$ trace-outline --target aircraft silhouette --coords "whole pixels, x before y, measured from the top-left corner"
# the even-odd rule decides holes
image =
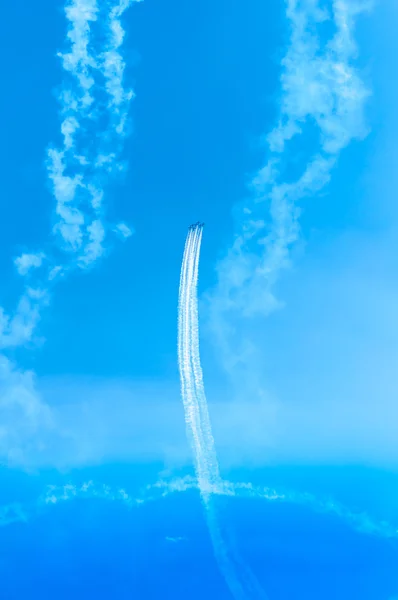
[[[193,230],[198,228],[202,228],[205,224],[206,223],[202,222],[199,221],[195,223],[190,225],[189,228],[189,230]]]

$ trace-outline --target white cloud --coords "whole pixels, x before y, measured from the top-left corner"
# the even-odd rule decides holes
[[[39,268],[42,264],[45,257],[45,253],[39,252],[41,253],[34,254],[24,253],[20,256],[15,259],[14,263],[16,266],[17,270],[20,275],[27,275],[29,271],[33,268]]]
[[[1,507],[0,508],[0,527],[4,527],[11,524],[19,522],[27,522],[30,515],[22,505],[18,503],[14,503]]]
[[[69,23],[69,29],[67,35],[70,45],[70,51],[65,53],[59,53],[58,55],[62,60],[65,71],[69,72],[78,81],[78,87],[76,92],[67,88],[63,93],[64,105],[65,108],[74,108],[76,111],[85,110],[90,107],[93,102],[92,89],[95,83],[92,73],[93,69],[97,68],[95,57],[90,52],[91,23],[97,21],[99,9],[97,4],[97,0],[70,0],[65,8],[66,17]],[[75,131],[79,127],[76,119],[76,126]],[[71,146],[75,143],[71,139]]]
[[[237,321],[242,315],[251,316],[259,313],[267,315],[281,305],[274,295],[274,287],[282,269],[289,267],[291,249],[300,237],[300,203],[303,199],[318,194],[328,183],[340,152],[353,140],[362,138],[367,132],[364,117],[364,108],[369,92],[360,77],[355,64],[357,53],[354,37],[356,18],[369,7],[365,2],[332,1],[331,13],[321,9],[317,0],[287,0],[286,13],[290,29],[290,38],[285,56],[282,61],[280,111],[277,125],[268,136],[268,160],[253,177],[251,185],[252,197],[239,216],[234,243],[218,266],[218,284],[211,298],[211,319],[218,345],[230,367],[238,360],[237,355],[246,351],[239,347],[239,332],[235,340],[230,338],[237,325]],[[307,133],[315,127],[320,140],[312,145],[311,156],[298,177],[292,181],[286,178],[285,163],[291,152],[290,140],[300,137],[308,147]],[[326,20],[333,25],[335,33],[327,40],[320,27]]]
[[[121,49],[125,33],[121,21],[122,15],[133,2],[129,0],[114,1],[99,5],[96,0],[69,0],[65,8],[68,25],[67,41],[69,49],[59,54],[67,77],[59,98],[61,109],[61,132],[64,140],[61,148],[51,147],[48,152],[48,172],[56,202],[56,220],[54,231],[58,234],[63,249],[69,252],[69,258],[75,266],[86,268],[103,255],[109,227],[105,219],[104,186],[110,175],[124,169],[124,164],[120,159],[121,142],[126,133],[125,129],[130,101],[134,93],[124,88],[124,76],[125,64]],[[104,102],[103,95],[104,91],[108,99]]]
[[[120,0],[119,4],[113,7],[109,14],[108,23],[108,46],[102,56],[104,76],[106,81],[105,86],[109,96],[109,107],[112,111],[112,114],[118,118],[115,127],[117,134],[124,135],[128,108],[130,102],[134,96],[133,90],[125,90],[123,84],[125,65],[123,58],[119,50],[123,42],[125,33],[122,27],[120,19],[123,14],[132,3],[133,0]]]
[[[118,223],[114,229],[114,231],[120,235],[123,239],[127,239],[133,235],[134,231],[134,230],[124,223]]]
[[[56,278],[64,275],[65,271],[63,267],[59,265],[56,265],[58,266],[53,267],[49,273],[48,278],[49,281],[53,281]]]
[[[124,61],[120,51],[124,35],[120,18],[131,2],[127,1],[104,3],[99,7],[96,0],[67,0],[65,12],[68,23],[67,42],[69,47],[67,51],[59,54],[67,79],[60,95],[62,144],[60,148],[49,147],[47,159],[48,173],[55,199],[55,219],[54,230],[61,242],[62,250],[68,251],[68,257],[56,265],[49,257],[48,281],[52,282],[75,267],[86,268],[97,261],[105,253],[106,237],[109,227],[105,221],[103,204],[105,175],[125,167],[119,160],[120,144],[132,92],[123,90]],[[4,350],[18,347],[32,341],[40,316],[41,309],[49,302],[46,289],[27,287],[14,312],[9,315],[0,307],[0,348]],[[17,404],[16,394],[21,394],[21,404],[28,410],[34,399],[41,408],[41,400],[33,393],[32,374],[25,374],[10,365],[2,355],[2,405],[6,412]],[[3,421],[1,454],[14,461],[25,461],[24,441],[12,435],[11,421]],[[40,253],[25,253],[15,259],[15,265],[20,275],[26,275],[34,268],[40,268],[46,256]],[[115,228],[122,238],[130,237],[132,231],[123,223]],[[101,96],[103,90],[108,95],[109,101],[104,114]],[[93,35],[92,26],[95,22],[100,31]],[[92,140],[99,140],[93,150]],[[27,443],[31,443],[29,429]],[[40,426],[38,426],[38,441],[40,438]]]
[[[75,133],[79,128],[79,124],[76,118],[72,116],[70,116],[63,121],[61,125],[61,132],[64,137],[64,146],[65,150],[69,150],[73,147],[74,143],[74,139],[73,137]]]
[[[0,348],[4,349],[18,347],[32,340],[33,334],[40,319],[40,309],[48,303],[48,296],[47,291],[39,288],[30,288],[28,287],[20,299],[14,314],[9,317],[0,306]]]
[[[303,128],[308,120],[314,120],[321,133],[321,148],[329,154],[336,154],[354,138],[361,138],[366,132],[363,112],[364,102],[369,94],[352,63],[356,57],[357,50],[353,35],[355,28],[355,20],[360,13],[369,9],[369,2],[348,2],[344,0],[334,0],[332,4],[332,16],[320,9],[317,2],[304,1],[301,6],[294,0],[289,0],[287,4],[287,16],[291,24],[291,39],[287,53],[282,62],[283,71],[281,77],[282,93],[281,98],[282,102],[280,119],[276,128],[270,133],[268,138],[271,152],[280,153],[284,151],[286,142],[294,136],[303,132]],[[317,30],[317,25],[332,18],[337,31],[330,40],[322,40]]]
[[[91,224],[87,226],[88,237],[88,241],[85,247],[84,252],[79,258],[80,263],[85,267],[95,262],[104,252],[105,229],[102,223],[99,219],[95,219]]]
[[[49,176],[53,184],[53,189],[56,201],[56,212],[59,218],[54,228],[54,230],[60,233],[67,249],[77,252],[82,246],[84,233],[83,229],[85,220],[83,212],[73,204],[76,200],[76,193],[78,188],[84,188],[82,175],[77,174],[72,177],[64,174],[66,169],[65,158],[65,153],[51,148],[48,153],[48,168]]]
[[[30,455],[41,452],[46,450],[45,445],[46,438],[53,425],[51,411],[47,405],[42,402],[35,388],[35,379],[32,372],[19,370],[5,357],[0,354],[0,459],[10,465],[14,464],[25,465],[30,464]]]

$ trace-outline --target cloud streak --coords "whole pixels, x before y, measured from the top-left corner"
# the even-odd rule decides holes
[[[108,226],[105,217],[104,201],[105,187],[110,175],[123,169],[121,154],[126,131],[128,108],[134,93],[124,88],[124,75],[125,65],[121,50],[125,33],[120,19],[134,0],[122,0],[110,3],[103,3],[96,0],[72,0],[64,7],[69,26],[67,36],[69,47],[67,51],[59,54],[67,77],[59,97],[63,143],[60,147],[51,147],[48,151],[48,173],[56,203],[56,218],[54,228],[62,247],[80,268],[87,268],[105,253],[107,233],[115,226]],[[122,224],[123,231],[131,233],[126,224]]]
[[[364,116],[364,106],[370,92],[361,79],[356,66],[357,50],[354,38],[355,25],[360,14],[369,9],[369,2],[358,1],[333,0],[330,10],[321,8],[317,0],[286,0],[286,12],[290,33],[286,54],[282,60],[280,110],[277,124],[267,137],[267,160],[251,179],[251,198],[237,213],[237,227],[233,245],[218,266],[219,282],[211,301],[212,322],[219,343],[232,366],[235,359],[228,348],[238,316],[266,315],[281,305],[274,293],[274,286],[282,270],[290,266],[290,251],[300,236],[300,203],[306,198],[317,195],[328,183],[341,151],[353,141],[362,139],[367,133]],[[299,175],[292,174],[288,163],[290,156],[294,155],[293,142],[308,143],[309,136],[316,137],[312,152]],[[333,33],[325,35],[327,25]]]
[[[121,19],[134,0],[67,0],[65,14],[68,24],[65,51],[59,53],[65,76],[59,98],[61,119],[60,130],[62,141],[59,146],[52,145],[47,151],[47,169],[55,204],[53,231],[56,235],[57,244],[45,252],[23,253],[13,261],[20,275],[31,278],[14,310],[8,314],[0,307],[0,350],[5,351],[31,342],[38,324],[43,307],[49,303],[49,288],[67,272],[75,268],[88,269],[106,252],[109,233],[115,231],[123,241],[133,233],[125,223],[112,224],[107,222],[104,203],[105,189],[110,177],[125,168],[121,159],[124,140],[127,134],[127,115],[133,92],[124,88],[124,74],[125,64],[121,49],[125,34]],[[9,387],[21,373],[15,366],[2,370],[2,383],[7,371],[10,377]],[[30,284],[34,274],[36,284]],[[10,365],[2,355],[0,360]]]

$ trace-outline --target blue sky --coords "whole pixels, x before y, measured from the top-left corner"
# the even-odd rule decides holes
[[[176,341],[178,284],[187,226],[199,219],[205,222],[199,282],[202,362],[214,436],[222,473],[229,479],[323,498],[330,497],[353,513],[365,511],[372,520],[396,523],[398,444],[396,435],[398,330],[396,167],[398,86],[393,75],[398,12],[394,1],[326,0],[225,2],[205,0],[196,6],[179,0],[130,2],[79,0],[69,3],[42,0],[38,5],[25,1],[4,6],[1,61],[3,132],[0,145],[2,181],[0,328],[0,455],[3,507],[20,502],[28,523],[12,549],[17,560],[22,547],[53,525],[64,531],[68,518],[57,512],[34,517],[45,486],[96,480],[120,489],[135,480],[138,487],[190,473],[192,457],[186,438],[179,388]],[[150,540],[162,539],[162,547],[148,545],[146,560],[167,572],[164,556],[170,552],[171,571],[181,564],[183,551],[170,551],[170,537],[198,552],[212,574],[208,588],[226,593],[209,554],[205,524],[187,533],[179,521],[175,531],[151,529]],[[392,571],[397,549],[371,537],[358,573],[385,551],[385,563],[376,568],[363,598],[393,600],[398,590]],[[261,518],[261,531],[275,531],[267,551],[276,571],[299,570],[293,540],[272,525],[261,507],[246,532]],[[258,572],[263,538],[249,550],[254,533],[245,535],[244,499],[241,508],[228,508],[244,553]],[[132,587],[144,598],[158,597],[142,565]],[[293,590],[263,579],[269,598],[288,598]],[[318,524],[313,527],[305,563],[315,565]],[[330,577],[334,567],[344,580],[349,561],[333,567],[335,557],[322,556]],[[180,510],[184,494],[173,504],[155,509],[168,520]],[[289,517],[298,529],[310,526],[311,516],[293,511]],[[7,599],[20,599],[25,592],[9,579]],[[112,503],[105,508],[117,521],[103,537],[121,535]],[[188,496],[185,526],[200,508]],[[331,547],[341,547],[346,531],[336,538],[328,522]],[[347,598],[359,593],[355,578],[344,588]],[[59,537],[56,544],[61,557],[68,550]],[[128,529],[134,531],[134,516],[128,513]],[[0,530],[13,537],[12,523]],[[351,539],[354,554],[362,541]],[[84,578],[76,558],[77,580]],[[119,593],[128,598],[128,584]],[[283,509],[275,521],[283,524]]]

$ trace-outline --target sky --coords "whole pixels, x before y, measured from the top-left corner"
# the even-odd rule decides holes
[[[0,148],[3,197],[0,225],[0,488],[0,568],[9,600],[25,598],[29,588],[40,598],[118,594],[120,598],[194,597],[287,599],[298,598],[396,600],[398,465],[396,361],[398,357],[396,159],[398,85],[393,74],[398,12],[395,0],[305,0],[184,2],[79,0],[27,2],[3,6],[0,110],[4,116]],[[225,547],[235,548],[235,568],[247,590],[235,596],[215,548],[200,486],[194,484],[193,455],[186,435],[177,356],[177,307],[181,263],[189,223],[204,221],[199,277],[200,351],[212,430],[223,482],[231,482],[228,494],[220,483],[215,500]],[[251,591],[249,571],[255,574],[262,591]],[[16,564],[24,568],[25,580],[18,580]]]

